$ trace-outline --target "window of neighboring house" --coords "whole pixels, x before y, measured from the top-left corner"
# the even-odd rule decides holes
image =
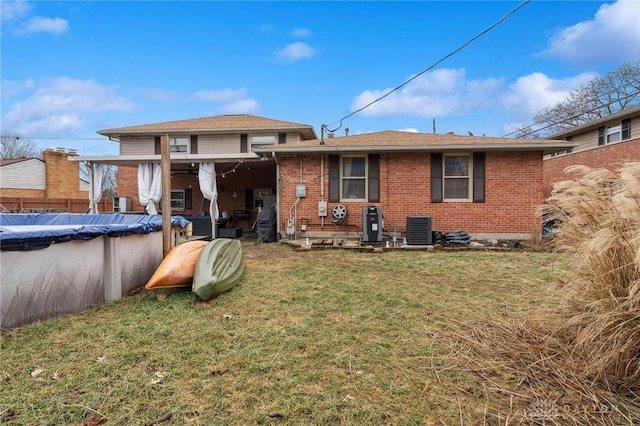
[[[356,200],[367,200],[367,156],[341,156],[341,199]]]
[[[188,152],[189,142],[189,138],[187,137],[171,137],[169,141],[170,148],[170,152],[181,152],[186,153]]]
[[[621,139],[621,125],[619,124],[615,126],[610,126],[606,128],[606,143],[610,143],[620,141]]]
[[[555,157],[568,154],[572,152],[572,148],[569,148],[564,150],[556,152],[550,154],[550,157]]]
[[[259,147],[265,145],[272,145],[277,143],[277,137],[274,135],[266,135],[268,136],[262,135],[264,136],[251,136],[251,148],[252,152],[255,147]]]
[[[472,182],[471,178],[472,174],[472,160],[470,154],[445,154],[443,156],[443,188],[444,200],[450,201],[457,200],[471,200]]]

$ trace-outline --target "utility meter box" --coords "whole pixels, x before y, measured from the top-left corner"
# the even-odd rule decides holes
[[[326,217],[327,215],[327,202],[325,201],[319,201],[318,204],[318,216],[322,217]]]
[[[382,242],[383,219],[382,212],[380,207],[363,207],[363,236],[362,240],[366,242]]]
[[[296,188],[296,197],[301,198],[307,197],[306,196],[306,186],[304,185],[297,185]]]

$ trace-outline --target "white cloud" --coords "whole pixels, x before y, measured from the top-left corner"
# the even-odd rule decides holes
[[[191,97],[193,99],[199,101],[220,103],[231,102],[242,100],[247,97],[247,90],[243,88],[237,90],[229,89],[225,89],[217,91],[207,90],[202,90],[194,93]]]
[[[33,5],[27,2],[22,0],[16,1],[0,1],[0,12],[1,22],[6,22],[17,19],[22,16],[27,14],[33,7]]]
[[[576,76],[563,79],[553,79],[542,73],[538,72],[525,76],[519,78],[514,84],[510,85],[506,93],[499,98],[499,102],[506,110],[517,111],[530,117],[544,108],[554,105],[563,100],[568,96],[570,92],[585,84],[595,78],[598,74],[588,73],[582,73]]]
[[[67,31],[69,27],[67,20],[60,18],[34,17],[29,20],[19,29],[16,32],[20,34],[28,34],[42,32],[47,32],[55,34],[59,34]]]
[[[277,57],[282,60],[289,62],[294,62],[301,59],[307,59],[312,57],[316,54],[315,50],[306,43],[302,42],[296,42],[288,45],[284,48],[277,52]]]
[[[419,130],[415,128],[405,128],[403,129],[398,129],[398,131],[404,132],[419,133]]]
[[[18,81],[2,80],[2,87],[1,94],[2,98],[9,98],[16,94],[34,87],[34,83],[33,79],[27,79],[23,81]]]
[[[253,99],[246,99],[240,100],[227,104],[220,109],[223,114],[247,114],[254,113],[258,112],[260,108],[258,102]]]
[[[29,98],[12,104],[8,113],[2,118],[3,128],[19,134],[52,136],[66,132],[73,132],[81,130],[95,131],[93,129],[84,129],[86,118],[95,113],[105,111],[124,111],[133,109],[134,105],[131,101],[118,95],[115,87],[101,85],[92,80],[79,80],[66,77],[52,79],[45,79],[34,84],[35,91]]]
[[[461,113],[486,99],[501,86],[501,80],[494,78],[489,78],[485,80],[467,80],[465,69],[440,69],[429,73],[426,73],[414,79],[410,83],[363,110],[360,114],[374,116],[398,116],[403,115],[429,117],[447,115],[452,112]],[[393,89],[387,88],[366,91],[357,96],[352,102],[351,107],[352,112],[359,109],[381,97]]]
[[[549,40],[549,47],[554,46],[548,55],[562,59],[563,61],[587,64],[593,64],[604,61],[619,61],[628,59],[640,53],[640,32],[638,28],[640,13],[640,1],[634,0],[618,0],[617,2],[602,5],[592,20],[584,21],[572,26],[560,30]]]
[[[307,37],[311,35],[311,31],[307,29],[303,28],[296,28],[292,31],[292,35],[296,37]]]

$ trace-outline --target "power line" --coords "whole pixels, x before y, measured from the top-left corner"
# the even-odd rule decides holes
[[[461,120],[468,116],[472,112],[477,108],[492,98],[509,84],[513,82],[516,78],[523,74],[523,72],[546,55],[552,50],[556,47],[567,38],[579,29],[585,22],[581,22],[574,27],[572,31],[568,33],[563,37],[547,49],[539,56],[522,69],[514,76],[506,82],[489,96],[480,102],[468,111],[463,115],[451,123],[446,127],[444,131],[448,130],[450,128]]]
[[[390,95],[408,84],[417,78],[446,60],[466,47],[476,40],[490,31],[499,25],[520,9],[530,2],[532,0],[525,0],[519,5],[493,24],[470,39],[459,47],[443,57],[428,67],[398,86],[392,89],[380,97],[372,101],[366,105],[330,124],[340,123],[340,127],[344,120],[360,112]],[[328,131],[335,131],[336,129]]]
[[[613,100],[608,104],[600,105],[590,110],[584,111],[572,116],[563,118],[562,120],[554,123],[549,124],[543,127],[539,128],[535,130],[531,130],[532,127],[538,124],[544,124],[541,122],[537,122],[516,130],[507,134],[502,136],[504,138],[519,132],[529,129],[530,131],[522,134],[521,137],[525,137],[529,135],[549,128],[560,124],[569,120],[575,119],[581,116],[589,113],[594,112],[602,108],[608,107],[621,100],[627,99],[640,94],[640,91],[637,91],[626,96]]]

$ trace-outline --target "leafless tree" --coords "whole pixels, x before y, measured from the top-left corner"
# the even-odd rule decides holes
[[[114,198],[117,194],[117,166],[110,165],[112,166],[107,166],[104,170],[102,178],[102,198]],[[80,164],[80,179],[86,182],[90,182],[90,174],[89,167],[86,163],[82,162]]]
[[[546,137],[563,131],[575,126],[579,126],[640,104],[640,55],[635,64],[628,61],[623,62],[619,67],[603,76],[598,76],[581,87],[573,91],[562,101],[552,106],[539,111],[534,117],[534,123],[528,126],[521,126],[516,132],[516,137],[529,139]]]
[[[38,150],[34,142],[30,140],[22,138],[18,135],[9,133],[0,135],[0,159],[36,158],[41,158],[41,154]]]

